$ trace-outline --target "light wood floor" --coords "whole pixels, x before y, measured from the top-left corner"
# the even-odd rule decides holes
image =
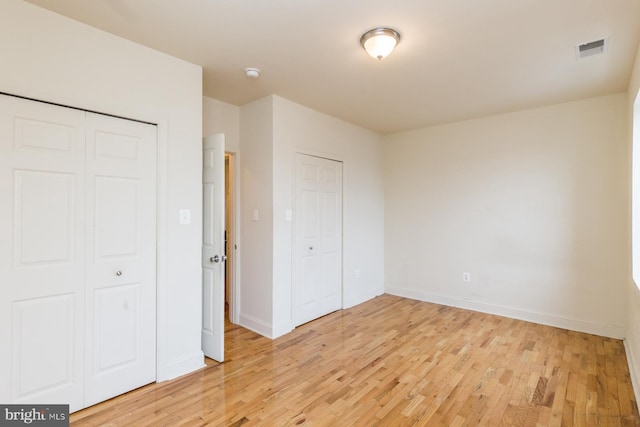
[[[150,385],[71,415],[72,425],[163,426],[189,425],[264,426],[312,425],[317,426],[401,426],[405,425],[444,426],[598,426],[627,426],[640,425],[622,341],[386,295],[353,308],[337,312],[297,328],[294,332],[273,341],[234,325],[226,325],[226,362],[221,365],[207,359],[207,368],[173,381]]]

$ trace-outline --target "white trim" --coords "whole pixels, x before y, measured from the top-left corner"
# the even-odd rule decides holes
[[[168,204],[167,200],[168,178],[168,126],[166,121],[160,121],[157,125],[157,182],[156,195],[157,199],[156,236],[156,382],[162,381],[171,378],[168,369],[168,352],[166,334],[168,330],[168,274],[167,270],[168,260]]]
[[[7,92],[0,92],[0,94],[24,100],[57,106],[61,108],[66,108],[123,120],[128,120],[156,127],[156,248],[156,325],[155,329],[156,337],[156,351],[155,381],[158,382],[167,379],[166,364],[166,333],[168,329],[167,320],[168,316],[167,279],[168,240],[167,199],[168,181],[167,177],[168,165],[168,126],[166,120],[146,120],[120,116],[112,114],[52,101],[25,95],[19,95]]]
[[[232,200],[230,213],[231,239],[228,243],[231,257],[226,260],[231,264],[228,269],[231,273],[227,280],[230,281],[229,292],[229,321],[234,324],[239,324],[240,302],[239,296],[240,294],[240,251],[238,246],[240,241],[239,236],[241,222],[239,204],[240,200],[239,173],[239,169],[238,165],[239,157],[238,153],[231,151],[225,151],[225,155],[229,155],[229,174],[230,198]]]
[[[640,405],[639,399],[640,395],[640,367],[637,362],[640,355],[636,354],[632,349],[637,348],[631,341],[636,341],[639,331],[639,327],[635,313],[638,313],[638,290],[640,286],[638,267],[640,267],[638,241],[638,221],[634,217],[640,214],[636,211],[640,201],[635,199],[640,196],[640,193],[634,184],[635,177],[638,173],[634,172],[635,162],[638,157],[637,149],[640,149],[640,90],[638,90],[633,98],[630,108],[631,166],[631,261],[632,266],[631,277],[631,286],[629,298],[630,303],[627,314],[628,328],[624,343],[627,361],[632,385],[636,399],[636,403]]]
[[[340,302],[341,309],[347,308],[346,287],[347,280],[345,268],[345,220],[347,209],[347,177],[348,163],[345,157],[339,155],[305,148],[297,146],[292,149],[292,157],[291,161],[292,167],[292,203],[293,221],[291,227],[291,287],[290,289],[291,295],[290,318],[292,327],[289,332],[296,328],[293,319],[293,287],[295,283],[296,271],[296,253],[295,249],[296,233],[296,225],[295,221],[296,215],[295,209],[297,190],[297,164],[296,155],[298,154],[321,158],[331,161],[339,162],[342,164],[341,181],[341,238],[340,242],[341,246],[341,304]],[[350,307],[356,304],[349,304]]]
[[[252,316],[240,313],[239,318],[239,325],[243,327],[259,334],[263,336],[268,338],[273,339],[273,324],[265,322],[260,319],[256,318]]]
[[[637,397],[640,396],[640,367],[634,360],[638,360],[632,349],[634,347],[628,344],[628,339],[625,338],[623,342],[624,342],[625,351],[629,369],[630,377],[635,397],[636,397],[636,405],[640,404]]]
[[[272,329],[272,336],[271,334],[272,339],[274,339],[284,335],[294,330],[295,327],[292,321],[287,322],[276,325],[274,325]]]
[[[249,315],[240,314],[240,320],[239,325],[260,335],[273,340],[294,330],[294,325],[292,321],[290,321],[276,325],[268,323]]]
[[[604,324],[589,322],[577,319],[528,311],[468,300],[440,295],[426,292],[400,288],[386,288],[385,292],[389,294],[438,304],[512,318],[555,327],[602,336],[619,339],[624,338],[626,330],[624,326],[609,324]]]
[[[364,293],[353,295],[352,299],[348,301],[345,300],[343,309],[346,309],[354,307],[365,302],[373,299],[385,293],[384,290],[371,290],[371,292]]]
[[[204,355],[201,350],[191,355],[184,357],[166,365],[163,368],[164,377],[161,379],[157,379],[157,382],[165,381],[173,379],[183,375],[191,373],[207,366],[204,362]]]
[[[639,89],[630,108],[631,120],[630,126],[631,138],[631,201],[631,225],[631,254],[632,280],[636,287],[640,290],[640,189],[637,184],[640,184],[640,91]]]

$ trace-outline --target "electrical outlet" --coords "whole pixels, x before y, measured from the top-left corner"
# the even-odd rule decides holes
[[[471,277],[470,273],[466,272],[464,272],[462,273],[463,281],[467,283],[471,282]]]
[[[355,269],[355,277],[356,279],[360,279],[361,276],[360,269]]]

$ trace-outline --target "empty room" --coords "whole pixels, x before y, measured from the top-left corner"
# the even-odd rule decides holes
[[[38,425],[30,417],[61,409],[63,421],[72,425],[369,426],[377,425],[476,426],[640,425],[640,130],[640,3],[630,0],[586,1],[383,1],[72,0],[2,0],[0,10],[0,342],[0,425]]]

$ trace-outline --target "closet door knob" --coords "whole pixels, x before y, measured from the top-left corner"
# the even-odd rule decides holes
[[[116,276],[121,276],[123,274],[122,271],[117,271],[116,274]]]

